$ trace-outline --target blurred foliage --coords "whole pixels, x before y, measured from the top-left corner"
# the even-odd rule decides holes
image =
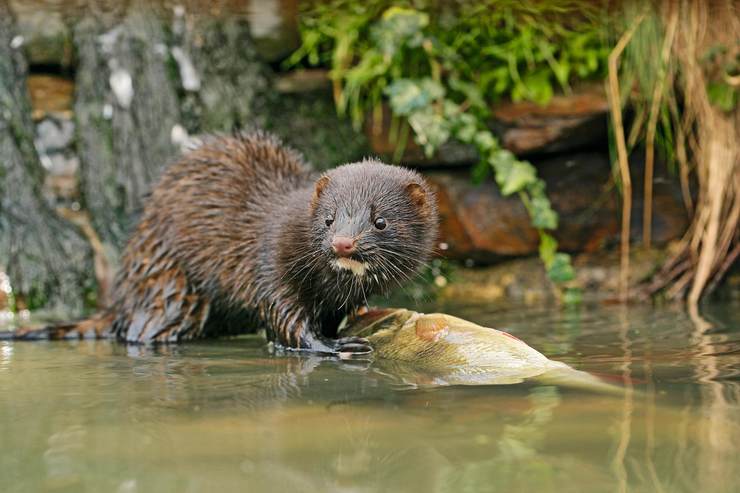
[[[634,115],[629,130],[628,153],[646,144],[650,134],[654,133],[654,143],[670,171],[675,171],[679,160],[687,160],[686,156],[676,156],[677,150],[687,145],[684,127],[689,127],[683,106],[685,95],[678,89],[681,69],[677,55],[671,50],[664,56],[666,40],[666,21],[648,4],[627,2],[609,24],[613,43],[639,19],[639,23],[633,37],[627,45],[619,65],[621,107],[629,107]],[[734,45],[716,44],[709,47],[699,61],[705,78],[707,95],[710,102],[726,113],[734,111],[740,102],[740,38]],[[654,131],[649,131],[652,105],[656,111]],[[616,151],[612,140],[611,153],[616,163]],[[618,173],[615,168],[614,175],[620,185]],[[650,59],[655,63],[644,63]],[[669,47],[677,41],[669,42]]]
[[[737,203],[737,190],[730,178],[736,175],[740,122],[740,22],[735,1],[705,2],[662,0],[653,2],[625,2],[610,20],[611,36],[615,43],[614,63],[609,83],[610,100],[621,108],[628,108],[633,116],[624,123],[612,112],[612,155],[619,154],[617,184],[624,189],[623,217],[629,216],[631,189],[624,178],[630,176],[628,156],[634,150],[644,146],[645,166],[643,185],[643,245],[650,249],[655,155],[658,150],[671,171],[677,171],[685,209],[692,218],[686,235],[670,248],[671,253],[641,296],[661,295],[671,299],[687,298],[694,309],[700,297],[713,291],[732,264],[737,247],[738,219],[731,204]],[[621,249],[623,270],[621,284],[625,286],[629,271],[629,242],[623,242]],[[629,237],[629,224],[623,224],[622,237]],[[624,287],[620,296],[625,298],[628,292]]]
[[[335,108],[330,96],[324,93],[311,92],[303,94],[284,94],[271,103],[271,110],[266,118],[265,128],[276,134],[287,144],[301,152],[316,170],[325,170],[338,165],[359,160],[370,152],[367,140],[363,133],[355,131],[347,120],[337,116]],[[284,116],[290,114],[290,119]]]
[[[701,60],[708,77],[706,90],[710,101],[716,106],[726,113],[734,111],[740,102],[740,37],[733,47],[720,44],[715,44],[708,49]]]
[[[545,231],[557,229],[558,218],[545,193],[545,185],[529,162],[520,160],[501,146],[487,125],[491,104],[503,98],[547,103],[556,91],[570,92],[573,80],[604,77],[609,49],[601,36],[604,31],[599,4],[581,1],[523,3],[505,0],[451,1],[330,0],[311,4],[301,17],[302,45],[287,62],[293,64],[330,65],[335,98],[339,112],[350,116],[358,127],[368,114],[379,114],[382,102],[387,101],[394,115],[390,138],[397,144],[396,158],[400,157],[411,128],[417,142],[429,157],[450,138],[472,145],[479,151],[480,161],[473,171],[473,179],[481,182],[491,171],[503,195],[519,194],[541,238],[540,255],[552,280],[560,284],[574,278],[569,255],[557,252],[557,241]]]

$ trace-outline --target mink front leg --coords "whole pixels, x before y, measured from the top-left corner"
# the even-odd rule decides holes
[[[350,337],[333,339],[324,336],[321,332],[320,324],[307,314],[304,310],[294,303],[277,301],[267,311],[268,334],[270,338],[277,346],[287,350],[302,351],[341,356],[357,356],[370,354],[372,350],[366,338]]]

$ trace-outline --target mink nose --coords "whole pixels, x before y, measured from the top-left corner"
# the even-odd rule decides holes
[[[343,257],[347,257],[351,255],[355,250],[354,241],[350,238],[342,236],[335,236],[332,241],[332,249],[338,256]]]

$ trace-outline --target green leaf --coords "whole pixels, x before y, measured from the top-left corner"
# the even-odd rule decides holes
[[[389,102],[392,110],[396,115],[403,116],[408,116],[427,107],[434,101],[443,97],[445,93],[444,88],[438,83],[428,78],[419,80],[407,79],[400,79],[395,81],[384,90],[384,94],[389,97]]]
[[[408,118],[409,124],[414,131],[416,142],[423,147],[426,156],[431,157],[436,149],[450,138],[451,130],[449,121],[439,114],[433,111],[430,106],[423,110],[412,113]]]
[[[371,32],[371,36],[384,55],[392,57],[406,45],[412,47],[420,47],[424,40],[423,30],[429,23],[429,15],[423,12],[407,8],[392,6],[384,12],[380,21],[376,23]]]
[[[473,141],[476,146],[481,154],[485,155],[497,148],[497,142],[491,132],[486,130],[481,130],[476,133],[473,139]]]
[[[539,254],[541,259],[547,269],[552,264],[554,257],[557,252],[557,248],[558,244],[556,239],[549,234],[542,232],[540,236]]]
[[[533,227],[540,229],[547,229],[552,230],[557,229],[558,221],[558,215],[551,207],[549,199],[545,196],[533,196],[530,202],[530,211]]]
[[[532,165],[524,161],[518,161],[514,155],[509,151],[505,150],[500,150],[489,156],[489,161],[495,171],[495,178],[503,196],[507,196],[523,190],[537,181],[536,170]]]
[[[470,144],[474,141],[478,127],[478,121],[474,116],[469,113],[458,113],[453,122],[453,132],[455,137],[462,142]]]
[[[582,289],[575,287],[567,287],[564,291],[562,299],[565,305],[574,305],[578,304],[582,302]]]
[[[709,82],[707,85],[707,94],[710,102],[720,108],[722,111],[727,112],[734,110],[737,104],[738,96],[738,92],[731,86],[723,82]]]
[[[551,263],[547,269],[547,275],[554,283],[561,283],[570,281],[575,278],[575,273],[571,263],[570,255],[563,253],[555,253]]]
[[[527,74],[523,79],[524,86],[526,87],[526,98],[531,100],[539,104],[543,105],[549,102],[553,95],[553,88],[549,78],[548,72],[544,70],[540,70],[536,72]]]
[[[468,82],[463,81],[456,77],[451,77],[449,80],[449,84],[451,89],[462,94],[468,102],[472,108],[483,109],[487,109],[487,105],[479,88],[478,85]]]
[[[490,173],[491,168],[487,161],[481,160],[472,168],[471,173],[471,179],[473,183],[478,185],[482,183],[486,179]]]

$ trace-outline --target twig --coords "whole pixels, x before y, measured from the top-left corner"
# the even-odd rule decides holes
[[[620,264],[619,297],[622,302],[627,301],[629,284],[629,273],[630,223],[632,196],[632,189],[622,116],[618,74],[618,66],[619,58],[644,18],[646,14],[642,13],[629,30],[622,35],[617,44],[608,57],[609,75],[609,101],[616,141],[619,161],[619,165],[623,188],[623,199],[620,250]]]
[[[679,166],[679,177],[681,188],[683,203],[690,218],[693,215],[694,207],[690,189],[689,176],[690,170],[686,148],[686,133],[682,123],[682,119],[679,115],[678,106],[674,97],[668,97],[669,106],[673,120],[674,129],[674,133],[676,140],[676,155]]]
[[[646,133],[645,175],[644,180],[643,236],[643,244],[645,248],[649,249],[651,245],[653,179],[654,171],[654,146],[660,107],[662,101],[668,70],[669,57],[678,21],[678,9],[674,8],[667,28],[661,52],[661,59],[653,92]]]

